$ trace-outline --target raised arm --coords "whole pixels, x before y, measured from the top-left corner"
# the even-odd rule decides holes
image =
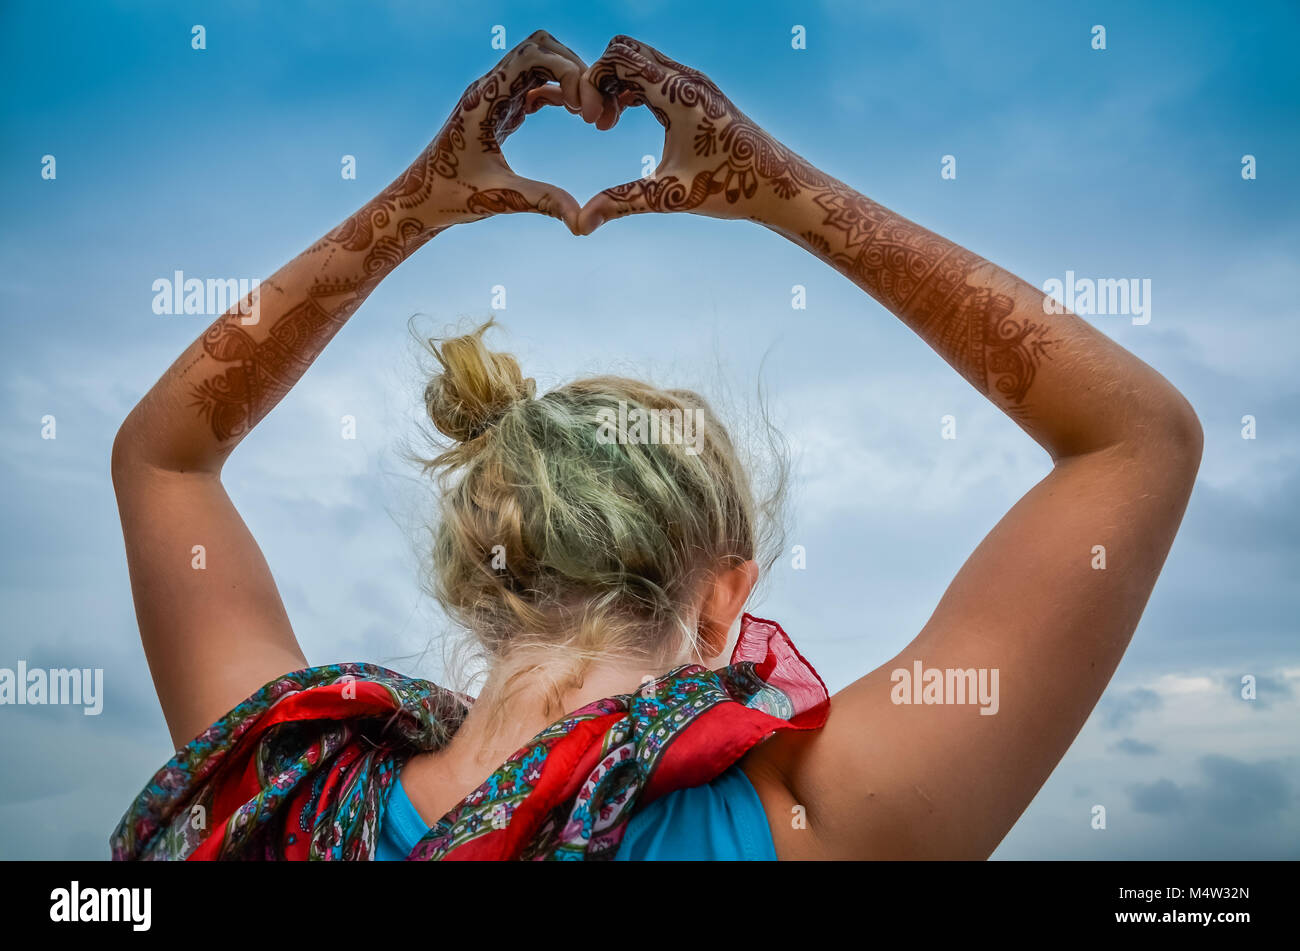
[[[584,108],[578,80],[586,64],[547,34],[536,33],[505,56],[498,66],[467,89],[438,135],[402,175],[348,219],[260,285],[256,293],[216,321],[188,347],[125,419],[113,447],[112,465],[140,633],[173,741],[179,746],[270,679],[307,665],[260,549],[220,483],[220,472],[229,453],[290,389],[376,286],[416,249],[449,226],[501,213],[532,212],[553,215],[575,228],[578,203],[561,189],[514,175],[501,155],[500,142],[544,102],[562,102],[574,112]],[[589,114],[600,114],[599,96],[588,87],[586,108]]]
[[[666,127],[665,155],[655,175],[602,193],[580,213],[579,231],[589,233],[610,217],[645,212],[681,211],[758,221],[832,265],[906,323],[966,379],[1011,417],[1050,454],[1056,465],[992,530],[961,569],[923,630],[897,657],[834,696],[828,725],[815,736],[777,736],[752,753],[745,767],[765,802],[781,857],[973,858],[990,855],[1062,757],[1103,691],[1131,638],[1181,520],[1201,456],[1201,430],[1191,407],[1162,376],[1074,314],[1045,314],[1044,293],[992,263],[887,209],[820,171],[773,139],[738,110],[706,77],[627,37],[617,37],[585,78],[626,105],[646,104]],[[979,704],[902,704],[894,671],[913,672],[916,661],[925,669],[998,672],[997,713],[984,715]],[[792,829],[791,809],[805,808],[809,827]],[[1106,547],[1105,569],[1095,568],[1098,545]]]

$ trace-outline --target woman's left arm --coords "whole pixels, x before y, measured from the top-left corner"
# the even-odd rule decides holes
[[[172,738],[178,746],[275,676],[306,666],[272,576],[258,546],[221,484],[220,471],[230,452],[285,395],[378,284],[419,247],[450,226],[502,213],[533,212],[555,216],[575,228],[578,208],[572,196],[553,186],[515,176],[501,155],[500,144],[532,110],[558,102],[594,121],[603,109],[590,88],[584,104],[578,80],[586,65],[550,35],[538,32],[507,54],[495,68],[468,88],[435,139],[401,176],[353,215],[285,266],[195,340],[135,407],[120,428],[113,447],[112,469],[141,637]],[[201,565],[194,546],[203,546]]]
[[[588,73],[586,80],[626,105],[645,103],[667,128],[663,161],[654,175],[603,192],[582,209],[578,230],[588,234],[605,219],[633,213],[676,211],[758,221],[840,271],[900,319],[1051,455],[1054,469],[1010,510],[968,558],[923,629],[897,657],[836,694],[824,729],[777,734],[750,754],[744,765],[767,809],[781,858],[987,858],[1067,750],[1105,688],[1140,618],[1180,523],[1201,457],[1201,427],[1187,401],[1161,375],[1075,314],[1048,313],[1042,292],[977,254],[896,214],[807,163],[746,118],[707,77],[628,37],[617,37]],[[790,823],[796,806],[807,821]]]

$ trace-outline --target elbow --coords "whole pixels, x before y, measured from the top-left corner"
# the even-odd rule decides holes
[[[1204,432],[1200,421],[1194,409],[1181,392],[1175,390],[1172,395],[1173,406],[1167,413],[1166,425],[1170,440],[1178,454],[1186,460],[1194,469],[1199,467],[1204,447]]]
[[[211,476],[220,477],[224,455],[212,452],[204,445],[196,446],[186,433],[178,433],[163,421],[137,407],[126,418],[116,433],[110,454],[110,472],[115,491],[120,495],[123,489],[138,484],[142,478],[159,472],[181,475]]]
[[[124,490],[139,483],[141,473],[157,467],[149,442],[142,433],[137,406],[126,418],[120,426],[113,441],[110,457],[110,471],[112,483],[119,498]]]
[[[1201,462],[1204,445],[1204,432],[1196,412],[1181,392],[1171,386],[1163,397],[1155,401],[1145,420],[1143,439],[1149,449],[1154,450],[1161,466],[1170,476],[1185,480],[1189,487],[1194,481]]]
[[[112,482],[116,491],[120,491],[129,478],[130,473],[138,467],[140,456],[138,450],[138,444],[131,425],[132,418],[129,414],[118,430],[113,441],[110,457],[110,471]]]
[[[1119,410],[1106,428],[1104,437],[1094,437],[1082,447],[1053,452],[1054,463],[1060,464],[1084,456],[1104,455],[1109,458],[1139,464],[1145,472],[1158,476],[1168,486],[1183,485],[1189,492],[1199,469],[1204,445],[1203,427],[1195,411],[1181,392],[1163,379],[1157,385],[1144,387],[1125,394],[1125,399],[1114,402]]]

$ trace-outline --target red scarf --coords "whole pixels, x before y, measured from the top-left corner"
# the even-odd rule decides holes
[[[462,721],[470,700],[426,681],[404,677],[374,665],[347,664],[301,670],[271,682],[202,733],[161,769],[130,807],[111,839],[113,859],[371,859],[395,774],[412,755],[442,747]],[[601,859],[614,857],[628,819],[637,809],[669,792],[710,782],[775,731],[816,729],[823,725],[830,707],[826,687],[777,623],[745,615],[730,665],[714,672],[695,665],[680,668],[633,693],[596,701],[552,724],[523,746],[421,839],[409,859]]]

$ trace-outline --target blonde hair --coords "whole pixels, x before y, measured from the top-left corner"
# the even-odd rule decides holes
[[[501,710],[513,689],[542,680],[552,704],[596,661],[617,658],[655,672],[699,657],[698,631],[688,622],[701,583],[717,570],[755,559],[769,566],[776,553],[763,553],[778,530],[787,469],[779,438],[763,414],[777,470],[774,491],[760,502],[729,435],[701,395],[617,376],[598,376],[569,383],[537,397],[535,380],[524,377],[513,355],[490,351],[482,341],[491,319],[469,334],[427,341],[440,369],[425,388],[424,403],[432,424],[451,444],[423,465],[439,479],[439,516],[433,528],[431,590],[448,615],[472,635],[482,656],[496,669],[507,668],[498,694],[478,700]],[[657,419],[650,432],[628,433],[627,419]]]

